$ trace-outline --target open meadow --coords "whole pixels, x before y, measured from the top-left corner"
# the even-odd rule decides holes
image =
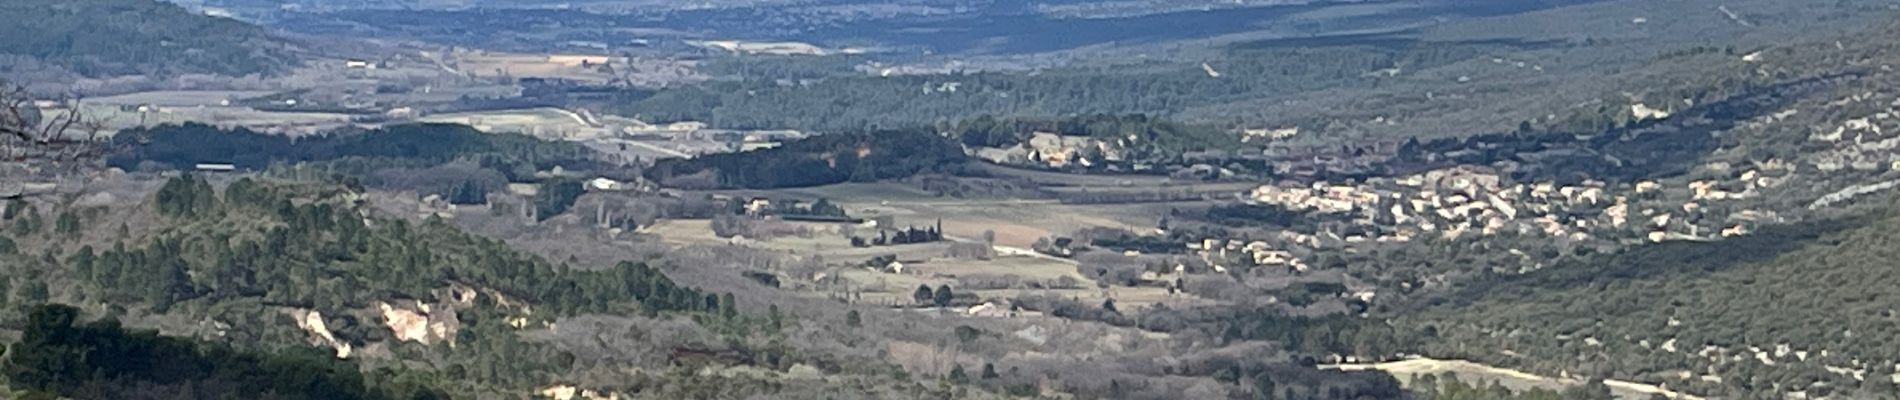
[[[595,125],[576,113],[558,108],[543,107],[543,108],[455,113],[433,115],[421,118],[420,122],[462,124],[487,132],[508,132],[525,134],[552,140],[558,139],[565,140],[595,138],[611,134],[608,130]]]
[[[1129,287],[1103,284],[1079,272],[1078,261],[1039,254],[1028,249],[1041,239],[1067,235],[1086,228],[1108,228],[1144,231],[1154,228],[1155,216],[1174,203],[1116,204],[1069,204],[1043,199],[961,199],[937,196],[901,182],[850,183],[804,188],[761,191],[726,191],[717,193],[738,198],[757,196],[775,199],[826,200],[845,209],[854,218],[891,223],[894,228],[942,226],[945,242],[854,248],[848,237],[869,235],[875,229],[858,224],[792,222],[775,220],[753,221],[754,229],[795,233],[723,239],[714,233],[711,220],[665,220],[638,231],[675,246],[727,245],[776,251],[820,260],[825,267],[813,284],[795,284],[813,297],[846,298],[858,303],[898,306],[914,306],[913,294],[918,286],[937,287],[947,285],[973,295],[981,302],[1000,302],[1026,296],[1066,299],[1094,305],[1111,299],[1129,311],[1161,302],[1173,305],[1204,304],[1209,301],[1186,294],[1172,293],[1164,286]],[[983,244],[986,237],[994,237],[989,257],[957,256],[951,249],[958,244]]]
[[[1037,239],[1068,234],[1080,229],[1101,227],[1135,230],[1151,229],[1157,221],[1155,210],[1166,211],[1166,204],[1064,204],[1056,200],[1036,199],[960,199],[936,196],[909,185],[894,183],[850,183],[811,188],[791,189],[764,193],[815,199],[822,198],[842,206],[853,216],[863,218],[893,217],[899,225],[931,225],[941,220],[945,236],[978,240],[988,232],[994,232],[997,246],[1029,248]]]
[[[445,61],[460,71],[476,76],[515,76],[557,78],[591,82],[603,82],[613,79],[613,75],[603,72],[599,67],[616,61],[617,57],[602,55],[564,54],[526,54],[478,51],[480,52],[458,52],[450,54]]]
[[[134,97],[121,97],[87,100],[79,104],[83,113],[97,122],[109,133],[124,129],[172,124],[199,123],[228,128],[242,127],[260,131],[293,134],[308,134],[351,124],[351,116],[344,114],[309,112],[283,112],[261,111],[247,107],[195,104],[208,99],[199,96],[142,94]],[[189,104],[193,105],[168,106],[139,104]]]

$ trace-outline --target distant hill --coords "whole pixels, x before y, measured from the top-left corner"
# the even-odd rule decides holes
[[[226,75],[268,74],[284,70],[295,61],[286,43],[258,27],[234,20],[198,15],[173,4],[147,0],[10,0],[0,3],[0,39],[0,54],[22,56],[81,75],[94,77],[145,74],[208,73]],[[0,65],[19,63],[15,60]]]

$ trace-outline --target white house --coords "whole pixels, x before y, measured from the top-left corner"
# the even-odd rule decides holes
[[[195,170],[202,172],[230,172],[235,171],[236,167],[232,164],[224,163],[199,163],[195,165]]]

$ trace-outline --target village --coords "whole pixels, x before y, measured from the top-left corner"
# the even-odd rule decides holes
[[[1746,234],[1756,212],[1744,210],[1737,215],[1706,218],[1706,203],[1754,197],[1756,189],[1780,184],[1776,178],[1760,177],[1757,171],[1746,172],[1737,182],[1695,181],[1674,190],[1656,181],[1643,181],[1615,188],[1598,181],[1586,181],[1577,185],[1506,183],[1495,173],[1480,167],[1458,167],[1397,178],[1374,178],[1360,184],[1264,185],[1247,194],[1250,203],[1283,207],[1294,210],[1353,216],[1356,224],[1379,233],[1332,238],[1346,242],[1405,242],[1421,235],[1436,235],[1452,239],[1467,235],[1495,235],[1503,232],[1534,233],[1581,242],[1596,239],[1619,240],[1628,232],[1655,242],[1670,240],[1698,240]],[[1678,191],[1691,195],[1686,199],[1673,199]],[[1741,191],[1727,190],[1735,186],[1746,187]]]

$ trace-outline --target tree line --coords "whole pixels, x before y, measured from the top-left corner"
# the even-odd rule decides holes
[[[589,151],[574,143],[545,141],[521,134],[488,134],[463,125],[443,124],[406,124],[371,130],[345,130],[304,137],[294,137],[256,132],[246,128],[224,129],[204,124],[189,123],[127,130],[114,137],[115,144],[123,150],[107,158],[108,165],[130,171],[149,163],[176,169],[190,169],[201,163],[227,163],[246,170],[262,170],[276,164],[330,161],[351,158],[392,160],[414,165],[436,165],[460,159],[478,160],[481,164],[507,174],[527,168],[526,174],[514,173],[510,178],[530,180],[533,171],[560,167],[571,170],[586,169],[593,165]]]
[[[914,226],[902,229],[877,229],[877,236],[869,239],[856,236],[850,238],[851,246],[856,247],[890,246],[936,242],[944,240],[940,227],[932,227],[918,228]]]
[[[907,177],[922,172],[958,165],[966,160],[963,150],[953,142],[924,130],[903,130],[872,133],[828,134],[788,142],[780,147],[743,152],[710,155],[688,159],[663,159],[645,172],[648,178],[667,186],[689,188],[761,189],[815,186],[846,182],[866,182]]]

